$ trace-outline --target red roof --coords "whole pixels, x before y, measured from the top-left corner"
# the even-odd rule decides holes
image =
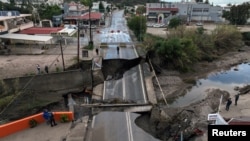
[[[88,20],[89,18],[89,13],[86,13],[86,14],[78,16],[68,16],[63,19],[77,19]],[[102,16],[101,13],[97,12],[91,12],[90,15],[90,19],[92,20],[96,20],[97,18],[97,20],[101,19]]]
[[[23,34],[48,34],[52,33],[57,32],[63,29],[63,27],[51,27],[53,28],[47,27],[33,27],[31,28],[30,28],[23,30],[18,33]]]
[[[161,11],[176,11],[177,13],[178,9],[179,8],[148,8],[148,10]]]

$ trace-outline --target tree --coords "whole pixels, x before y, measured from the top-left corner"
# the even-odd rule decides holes
[[[108,6],[107,5],[106,10],[109,14],[110,10],[110,7]]]
[[[174,18],[172,18],[169,23],[168,27],[171,28],[175,28],[180,25],[181,25],[181,19],[176,17]]]
[[[223,12],[223,16],[221,16],[228,20],[231,24],[239,25],[243,25],[247,23],[247,19],[250,17],[249,12],[250,8],[250,4],[248,3],[244,3],[241,5],[233,5],[230,9],[230,11],[225,11]]]
[[[223,53],[229,51],[227,50],[233,51],[237,50],[241,47],[243,43],[242,42],[242,35],[240,31],[234,26],[230,25],[226,26],[227,25],[220,25],[222,26],[217,26],[212,33],[213,41],[218,52],[218,53],[223,54]]]
[[[61,8],[59,6],[55,5],[42,4],[42,6],[41,4],[39,8],[38,6],[38,12],[40,16],[41,19],[53,19],[51,18],[55,15],[59,15],[63,13],[61,13]]]
[[[136,10],[136,14],[142,15],[142,14],[146,13],[146,7],[144,6],[139,6]]]
[[[156,51],[160,57],[162,61],[163,62],[169,64],[173,64],[175,68],[179,68],[181,70],[185,71],[194,63],[198,60],[198,49],[191,39],[183,38],[172,38],[165,41],[161,41],[159,42],[155,45]]]
[[[146,32],[146,27],[147,29],[146,22],[146,18],[143,16],[136,16],[132,17],[132,18],[128,20],[128,26],[133,32],[137,38],[138,39],[141,41],[143,41],[143,37]]]
[[[84,6],[89,6],[89,26],[90,34],[90,38],[89,45],[91,49],[93,45],[92,33],[91,28],[91,9],[93,5],[92,2],[92,0],[80,0],[82,4],[86,5]]]
[[[209,0],[205,0],[205,4],[209,4]]]
[[[99,12],[104,13],[105,11],[104,5],[103,4],[101,0],[99,3]]]

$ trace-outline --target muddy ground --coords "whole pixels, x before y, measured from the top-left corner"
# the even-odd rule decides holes
[[[207,114],[219,112],[218,111],[220,95],[224,95],[222,104],[223,108],[220,112],[221,112],[222,116],[229,118],[243,116],[243,112],[236,112],[239,111],[243,111],[249,113],[250,110],[246,110],[246,107],[250,107],[250,95],[243,96],[245,101],[242,100],[246,106],[238,106],[231,111],[233,112],[227,112],[224,110],[225,103],[228,97],[234,97],[235,94],[231,94],[225,90],[209,88],[206,90],[207,94],[207,98],[201,101],[197,102],[185,107],[175,108],[170,108],[163,102],[162,98],[162,94],[158,85],[158,84],[154,78],[153,83],[158,101],[161,101],[162,104],[157,105],[152,111],[151,113],[147,113],[136,120],[136,123],[146,131],[158,138],[162,140],[171,140],[177,138],[181,131],[183,131],[183,135],[185,140],[198,140],[207,141],[206,131],[207,133],[207,125],[210,124],[207,120]],[[241,63],[249,63],[250,59],[250,47],[244,46],[241,51],[228,53],[222,56],[218,60],[211,62],[202,62],[195,65],[194,68],[195,72],[183,73],[182,74],[174,71],[164,71],[158,75],[158,79],[162,88],[164,94],[167,100],[170,101],[175,98],[183,94],[185,90],[192,86],[193,84],[187,82],[193,81],[201,78],[205,78],[209,74],[213,72],[225,71]],[[248,86],[238,89],[239,92],[243,94],[249,94]],[[145,124],[146,121],[149,124]]]

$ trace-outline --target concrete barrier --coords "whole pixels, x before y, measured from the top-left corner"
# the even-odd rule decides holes
[[[41,123],[45,122],[45,120],[42,115],[44,113],[38,113],[40,114],[33,115],[22,119],[5,124],[4,125],[0,125],[0,138],[4,137],[17,132],[25,129],[30,128],[29,121],[32,119],[34,119],[38,124]],[[64,114],[68,116],[69,120],[69,121],[73,121],[74,117],[72,112],[67,112],[68,111],[64,112],[53,112],[55,120],[58,121],[60,121],[60,116]]]
[[[25,90],[23,89],[29,90],[33,90],[41,92],[53,92],[63,90],[68,90],[85,86],[91,85],[92,80],[91,75],[91,71],[84,71],[84,72],[80,70],[74,70],[72,71],[66,71],[58,73],[53,73],[37,75],[23,77],[15,78],[4,79],[3,82],[8,88],[12,88],[14,87],[16,91]],[[2,92],[0,89],[1,94],[5,92]]]

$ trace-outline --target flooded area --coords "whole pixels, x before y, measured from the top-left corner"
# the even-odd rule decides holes
[[[170,103],[170,105],[168,106],[175,107],[181,107],[186,106],[192,103],[196,102],[205,98],[209,89],[219,89],[227,91],[232,95],[236,94],[237,92],[234,87],[241,87],[250,83],[250,78],[249,74],[250,70],[250,63],[242,63],[244,64],[240,64],[237,66],[233,67],[229,70],[219,72],[211,73],[207,78],[199,79],[193,87],[186,91],[186,94],[177,98],[174,102]]]

